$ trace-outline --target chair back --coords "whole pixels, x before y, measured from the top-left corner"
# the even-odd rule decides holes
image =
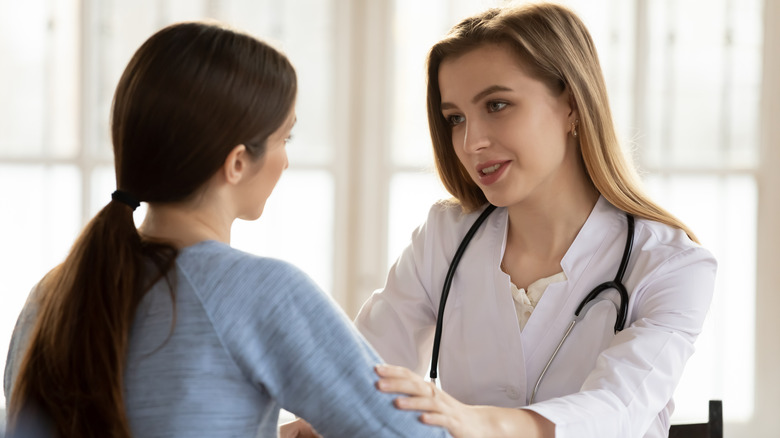
[[[678,424],[670,426],[669,438],[723,438],[722,400],[709,400],[709,419],[707,423],[685,424]]]

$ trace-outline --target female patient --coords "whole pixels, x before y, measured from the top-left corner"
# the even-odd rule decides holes
[[[184,23],[164,28],[144,43],[131,60],[119,82],[114,99],[112,126],[117,188],[110,201],[86,227],[62,265],[55,268],[34,288],[18,321],[9,351],[4,388],[8,403],[10,436],[110,437],[185,436],[275,436],[280,406],[306,418],[324,436],[444,436],[442,429],[421,424],[414,414],[393,409],[392,396],[376,392],[373,366],[380,360],[331,301],[300,270],[280,261],[251,256],[229,247],[231,225],[236,218],[257,219],[287,163],[285,147],[295,120],[296,73],[284,55],[252,37],[210,24]],[[134,227],[132,213],[141,200],[150,206],[141,228]]]

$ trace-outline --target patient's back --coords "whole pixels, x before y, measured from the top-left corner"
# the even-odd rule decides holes
[[[448,436],[442,429],[425,426],[417,420],[415,413],[396,410],[392,404],[393,396],[376,391],[374,384],[377,379],[371,367],[381,360],[357,332],[343,313],[306,275],[290,264],[277,260],[252,256],[215,241],[206,241],[181,250],[176,262],[175,289],[175,314],[168,283],[164,280],[158,281],[144,297],[137,310],[130,336],[125,373],[125,400],[133,437],[176,436],[276,436],[279,408],[284,408],[308,420],[323,436]],[[34,318],[34,300],[28,300],[15,331],[6,372],[6,391],[10,394],[10,385],[17,371]]]

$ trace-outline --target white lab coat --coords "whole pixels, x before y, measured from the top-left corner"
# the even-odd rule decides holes
[[[568,337],[541,382],[534,404],[528,407],[554,422],[557,437],[664,437],[668,435],[669,417],[673,409],[672,395],[699,334],[713,294],[716,261],[709,252],[693,242],[682,231],[656,222],[637,219],[631,259],[623,281],[630,295],[626,328],[615,336],[614,331],[618,293],[613,290],[601,294],[609,299],[596,303]],[[549,285],[521,333],[510,289],[510,277],[499,269],[505,247],[508,217],[504,207],[493,212],[478,231],[463,256],[454,277],[445,312],[438,372],[443,389],[463,403],[519,408],[527,406],[535,383],[565,332],[579,303],[596,285],[615,278],[626,241],[627,225],[625,215],[601,197],[560,264],[568,280]],[[427,221],[413,233],[412,241],[390,271],[385,288],[375,292],[362,308],[356,319],[357,327],[388,363],[405,366],[422,375],[428,372],[437,310],[446,272],[459,243],[480,212],[464,215],[457,206],[439,204],[432,206]]]

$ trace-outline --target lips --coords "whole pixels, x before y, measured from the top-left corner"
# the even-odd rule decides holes
[[[489,185],[495,183],[501,176],[508,167],[508,166],[511,161],[493,161],[482,163],[477,166],[477,172],[480,184]]]

